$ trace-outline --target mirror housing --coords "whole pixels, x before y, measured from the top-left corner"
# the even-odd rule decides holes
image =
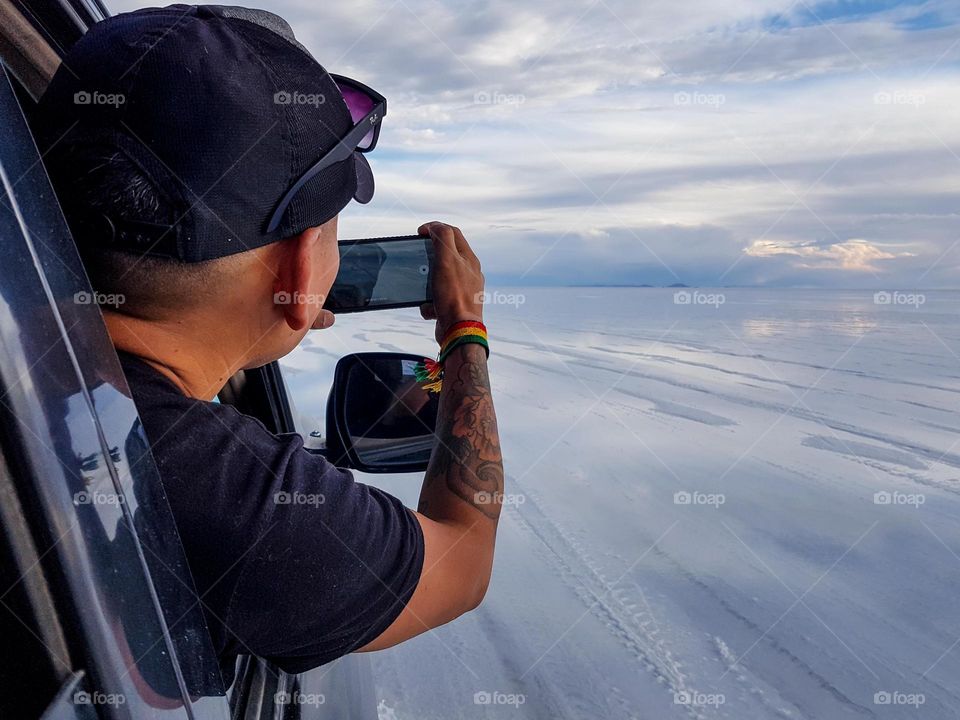
[[[425,358],[418,355],[383,352],[356,353],[343,357],[336,366],[333,385],[327,404],[327,458],[335,465],[370,473],[425,472],[436,440],[435,434],[439,394],[426,391],[415,378],[414,367]]]

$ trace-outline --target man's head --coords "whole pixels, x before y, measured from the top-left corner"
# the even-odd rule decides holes
[[[39,104],[37,137],[57,193],[97,292],[124,296],[125,303],[111,310],[142,323],[162,323],[186,335],[202,332],[214,343],[227,338],[208,337],[217,317],[234,343],[250,339],[252,360],[271,360],[290,350],[310,326],[329,324],[333,318],[319,310],[337,270],[336,217],[349,200],[370,201],[373,177],[365,158],[342,141],[361,124],[337,83],[296,40],[288,24],[273,14],[243,8],[180,5],[119,15],[95,26],[71,49]],[[320,158],[331,160],[315,171]]]
[[[105,314],[178,329],[183,335],[196,334],[216,343],[218,326],[228,331],[246,328],[250,356],[243,366],[257,366],[285,355],[301,341],[307,330],[326,328],[333,324],[333,315],[320,309],[338,271],[337,215],[319,226],[308,228],[291,238],[222,257],[190,263],[159,255],[148,255],[113,248],[103,242],[103,228],[82,222],[70,223],[93,288],[103,296],[121,299],[121,303],[103,308]],[[69,220],[92,214],[136,219],[145,224],[166,225],[175,221],[172,209],[146,175],[124,155],[108,147],[73,145],[55,150],[46,163]]]

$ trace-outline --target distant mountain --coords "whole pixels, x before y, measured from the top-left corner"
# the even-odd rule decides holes
[[[597,283],[583,283],[579,284],[563,285],[557,287],[597,288],[682,288],[687,288],[691,286],[679,283],[668,286],[659,286],[647,284],[633,284]]]

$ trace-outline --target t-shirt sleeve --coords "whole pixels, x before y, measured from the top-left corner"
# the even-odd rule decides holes
[[[299,436],[282,436],[279,449],[277,436],[270,436],[260,459],[271,467],[269,490],[258,494],[270,511],[263,510],[261,526],[241,560],[243,566],[224,623],[249,651],[274,662],[289,673],[303,672],[360,648],[381,634],[398,616],[414,592],[422,571],[424,547],[422,531],[416,516],[396,498],[376,488],[355,481],[351,472],[336,468],[325,459],[306,451]]]

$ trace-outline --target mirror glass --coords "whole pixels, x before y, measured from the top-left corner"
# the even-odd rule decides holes
[[[387,357],[370,359],[354,363],[347,372],[343,397],[345,428],[358,459],[365,465],[384,466],[427,462],[434,446],[439,394],[426,391],[417,380],[415,374],[416,360],[408,358]]]

